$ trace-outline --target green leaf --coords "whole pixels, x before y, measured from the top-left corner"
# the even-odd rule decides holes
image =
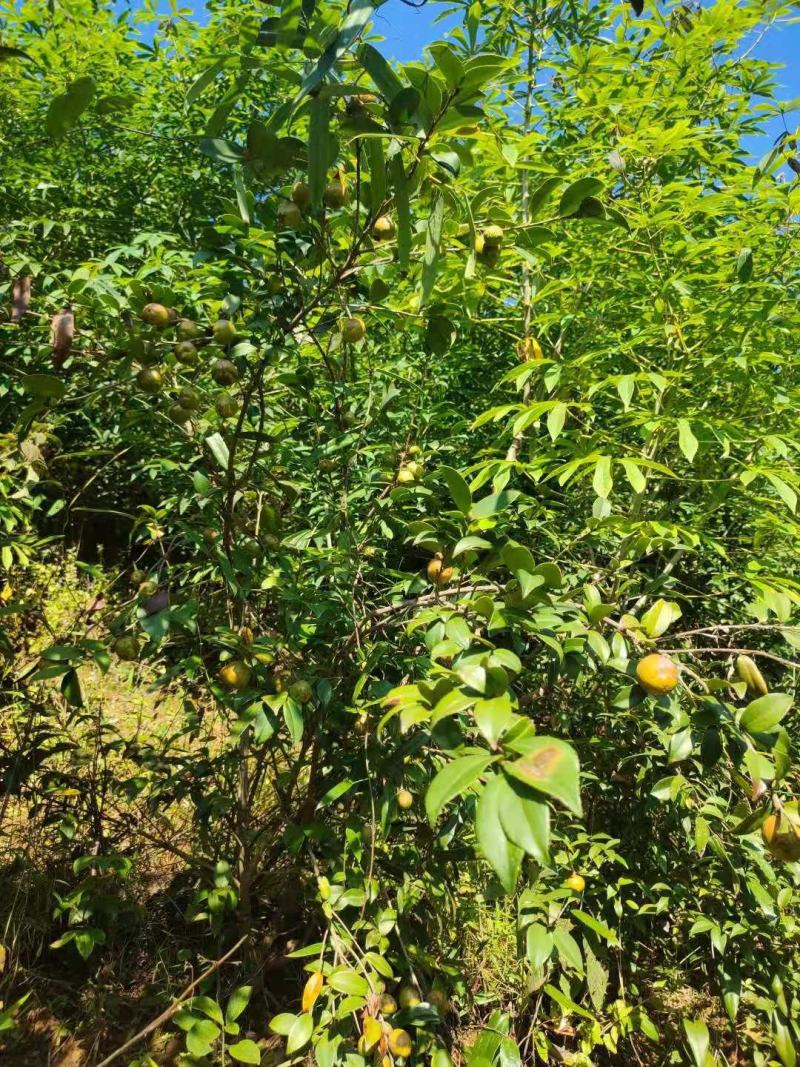
[[[199,995],[191,997],[191,1001],[187,1002],[187,1008],[193,1011],[200,1011],[221,1027],[225,1024],[221,1010],[216,1001],[206,996]]]
[[[678,438],[679,446],[686,459],[691,463],[697,451],[698,442],[687,419],[678,419],[677,423],[678,429]]]
[[[202,138],[199,143],[200,152],[217,162],[228,163],[242,163],[244,156],[244,151],[240,146],[220,138]]]
[[[440,194],[435,200],[426,224],[426,240],[421,280],[420,306],[425,306],[434,286],[439,264],[441,235],[444,216],[444,197]]]
[[[574,937],[563,927],[556,927],[553,932],[553,942],[563,964],[583,975],[583,960],[580,948]]]
[[[61,691],[67,703],[73,707],[83,707],[83,698],[79,678],[77,671],[73,669],[64,674],[61,684]]]
[[[615,931],[603,923],[579,909],[572,909],[569,914],[571,918],[575,918],[614,947],[618,944],[618,937]]]
[[[229,57],[225,56],[216,61],[199,75],[192,84],[186,94],[186,104],[191,105],[204,91],[213,82],[229,61]]]
[[[509,840],[542,864],[549,863],[550,814],[548,804],[542,800],[540,795],[528,789],[520,781],[508,779],[502,774],[500,780],[502,784],[501,793],[500,818],[505,833]]]
[[[449,490],[451,496],[457,508],[465,515],[469,514],[472,502],[470,492],[467,483],[459,473],[454,469],[448,466],[441,466],[440,472],[444,478]]]
[[[788,694],[775,692],[760,697],[748,704],[741,716],[740,725],[750,734],[771,732],[781,721],[793,703],[793,698]]]
[[[63,137],[68,130],[73,127],[92,101],[95,91],[95,82],[91,77],[87,76],[73,81],[68,87],[66,92],[55,97],[49,106],[46,118],[46,127],[49,134],[56,139]]]
[[[229,999],[226,1008],[225,1018],[226,1022],[231,1022],[237,1019],[242,1013],[249,1003],[252,994],[253,986],[241,986],[234,990]]]
[[[380,93],[388,103],[405,87],[387,61],[376,48],[369,44],[363,44],[358,51],[358,59],[364,69],[369,75]]]
[[[611,458],[607,456],[603,456],[597,460],[593,479],[593,490],[600,499],[607,499],[610,494],[613,487],[612,464]]]
[[[658,599],[641,618],[641,622],[648,637],[657,638],[664,634],[672,623],[681,617],[681,609],[677,603]]]
[[[523,852],[508,839],[503,829],[500,817],[504,779],[499,775],[492,775],[479,798],[476,810],[475,825],[476,840],[480,852],[489,863],[507,893],[513,892],[518,878]]]
[[[710,1038],[708,1028],[702,1020],[691,1020],[683,1018],[683,1026],[696,1067],[707,1067],[710,1053]]]
[[[432,827],[435,823],[439,814],[445,805],[475,784],[494,758],[490,753],[482,751],[460,757],[446,764],[435,776],[426,792],[425,802],[426,814]]]
[[[311,73],[304,78],[296,102],[298,102],[320,85],[331,71],[339,58],[353,43],[365,28],[374,10],[373,4],[368,0],[354,0],[347,10],[345,18],[341,22],[334,41],[328,46]]]
[[[328,979],[328,984],[337,991],[353,996],[367,996],[370,991],[369,983],[362,975],[351,969],[332,971]]]
[[[741,249],[737,258],[736,271],[737,280],[743,283],[747,281],[752,277],[753,269],[753,253],[750,247],[745,247]]]
[[[287,1036],[297,1021],[298,1016],[290,1013],[281,1013],[273,1018],[269,1024],[270,1029],[274,1032],[283,1036]]]
[[[569,185],[562,195],[559,204],[559,214],[563,217],[568,217],[573,215],[578,211],[585,200],[590,197],[594,197],[603,191],[604,183],[597,178],[587,177],[578,180]]]
[[[209,448],[218,464],[223,471],[227,471],[229,462],[229,451],[227,445],[222,437],[220,433],[214,433],[205,439],[205,443]]]
[[[373,215],[377,214],[387,197],[386,165],[381,137],[373,137],[365,139],[364,145],[368,162],[370,181],[370,208]]]
[[[287,1042],[286,1053],[290,1056],[305,1046],[308,1042],[313,1031],[313,1017],[308,1013],[304,1013],[296,1017],[296,1019],[287,1036]],[[366,983],[362,978],[362,982]]]
[[[604,1005],[609,982],[609,974],[607,970],[595,955],[587,939],[584,939],[584,946],[586,977],[587,988],[592,1005],[595,1011],[601,1011]]]
[[[548,984],[544,986],[544,990],[562,1009],[567,1015],[574,1014],[593,1021],[593,1015],[575,1003],[556,987]]]
[[[15,47],[4,45],[0,45],[0,63],[8,61],[12,59],[24,59],[33,62],[32,57],[26,52],[21,49]]]
[[[503,769],[527,785],[560,801],[577,815],[581,816],[581,803],[579,787],[579,762],[577,754],[572,746],[560,739],[548,737],[533,737],[525,742],[526,754],[516,761],[503,763]]]
[[[796,1067],[797,1057],[791,1030],[776,1013],[773,1017],[772,1026],[772,1036],[776,1051],[783,1067]]]
[[[192,1056],[201,1057],[208,1055],[221,1032],[219,1027],[209,1020],[205,1019],[196,1021],[186,1034],[186,1046],[188,1051]]]
[[[65,395],[66,387],[62,380],[52,375],[41,373],[24,374],[20,381],[24,391],[35,397],[46,398],[60,398]]]
[[[503,490],[483,498],[472,505],[469,515],[472,520],[488,518],[504,510],[520,496],[519,492],[515,490]]]
[[[308,155],[308,165],[309,187],[312,205],[316,210],[321,206],[329,163],[330,146],[329,127],[330,105],[329,99],[326,95],[320,94],[311,99],[310,110]]]
[[[526,957],[534,970],[540,970],[551,954],[554,946],[553,936],[550,931],[540,923],[533,923],[528,927],[526,935]]]
[[[242,1063],[260,1065],[262,1057],[261,1050],[255,1042],[249,1039],[244,1039],[234,1044],[227,1047],[227,1051],[232,1058],[238,1062]]]
[[[401,150],[397,151],[395,155],[391,157],[389,166],[394,194],[394,199],[397,216],[397,237],[398,265],[401,270],[408,270],[411,244],[411,215],[408,184]]]

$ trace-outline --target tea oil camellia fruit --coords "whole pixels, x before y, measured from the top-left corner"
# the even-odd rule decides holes
[[[313,693],[310,685],[307,681],[300,679],[291,684],[288,691],[290,697],[298,703],[304,704],[311,700]]]
[[[736,672],[740,680],[745,682],[749,691],[756,694],[763,696],[768,694],[768,687],[764,678],[755,662],[750,656],[744,655],[739,655],[736,661]]]
[[[240,660],[231,660],[224,664],[218,672],[218,676],[221,682],[229,688],[235,690],[245,689],[248,685],[250,681],[252,673],[250,668]]]
[[[401,1008],[406,1009],[416,1007],[421,1003],[421,998],[418,990],[413,986],[408,985],[401,988],[398,995],[398,1000]]]
[[[337,180],[330,183],[326,186],[323,196],[323,200],[326,206],[333,209],[338,209],[344,206],[347,198],[347,192],[343,183]]]
[[[163,383],[163,379],[160,371],[153,367],[145,367],[140,369],[136,376],[136,382],[139,388],[144,392],[151,395],[159,392]]]
[[[201,398],[198,392],[191,387],[187,386],[181,389],[178,394],[177,399],[178,404],[185,409],[191,411],[197,410],[200,406],[201,402]]]
[[[349,343],[355,343],[360,341],[364,338],[366,331],[366,327],[364,321],[359,317],[350,317],[344,320],[341,331],[343,340]]]
[[[212,329],[214,340],[222,346],[226,346],[232,343],[236,336],[236,326],[228,319],[220,319],[214,325]]]
[[[407,1031],[397,1028],[390,1031],[388,1038],[388,1047],[393,1056],[398,1057],[407,1058],[411,1053],[413,1047],[411,1038]]]
[[[585,879],[579,874],[573,871],[570,876],[564,881],[564,886],[573,892],[580,893],[585,889]]]
[[[292,201],[282,201],[277,210],[277,219],[279,228],[293,230],[300,228],[303,222],[303,217],[300,207]]]
[[[504,238],[504,230],[498,225],[490,225],[483,230],[483,237],[486,248],[498,248],[502,245]]]
[[[143,308],[141,316],[146,323],[160,330],[166,329],[172,323],[172,317],[168,308],[161,304],[155,303],[149,303]]]
[[[780,862],[793,862],[800,859],[800,816],[795,808],[788,805],[780,811],[769,815],[762,824],[761,832],[764,843],[771,855]]]
[[[193,366],[197,364],[198,360],[198,354],[196,346],[189,340],[179,342],[175,349],[175,359],[182,364],[189,366]]]
[[[140,644],[137,638],[133,636],[124,636],[117,639],[113,645],[113,650],[119,659],[125,661],[134,661],[138,659],[140,651]]]
[[[679,677],[677,665],[667,656],[660,653],[652,653],[638,662],[636,669],[636,676],[639,683],[648,694],[655,696],[662,696],[672,691],[678,685]]]
[[[398,1009],[397,1001],[389,994],[383,994],[380,999],[379,1006],[380,1013],[385,1016],[389,1016],[396,1013]]]
[[[394,236],[395,232],[395,224],[390,216],[385,215],[377,218],[373,226],[372,234],[375,239],[379,241],[388,240]]]
[[[215,404],[215,409],[217,413],[221,418],[226,419],[233,418],[238,414],[240,407],[239,403],[230,393],[224,392],[217,397]]]
[[[193,321],[189,319],[182,319],[178,322],[177,329],[177,335],[180,341],[193,340],[200,336],[201,331],[199,326]]]
[[[413,794],[408,789],[402,788],[397,793],[396,798],[398,806],[401,810],[406,810],[410,809],[414,801]]]
[[[227,386],[233,384],[238,380],[239,376],[238,370],[233,362],[227,359],[216,359],[212,365],[211,370],[211,374],[212,378],[216,384]]]
[[[446,585],[451,579],[453,575],[453,567],[444,564],[441,554],[437,554],[436,558],[430,561],[427,566],[427,575],[432,584],[440,587]]]
[[[301,209],[307,207],[311,201],[311,193],[308,185],[302,181],[297,181],[293,187],[291,197],[294,204]]]

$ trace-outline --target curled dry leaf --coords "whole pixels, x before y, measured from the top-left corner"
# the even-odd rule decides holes
[[[65,307],[62,311],[56,314],[51,321],[52,360],[59,366],[67,357],[71,348],[75,332],[74,315],[70,308]]]
[[[32,279],[31,275],[26,274],[18,277],[14,283],[12,291],[12,306],[11,319],[12,323],[20,323],[29,308],[31,293],[31,287]]]

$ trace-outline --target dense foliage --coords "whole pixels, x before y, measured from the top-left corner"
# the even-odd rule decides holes
[[[214,4],[207,24],[84,1],[0,0],[0,516],[2,925],[0,1039],[27,1064],[48,1007],[79,1043],[81,1063],[208,1064],[315,1061],[320,1067],[419,1064],[794,1064],[800,1039],[800,818],[792,733],[800,638],[797,516],[800,294],[795,241],[800,164],[790,127],[755,167],[747,149],[776,104],[772,68],[752,56],[752,41],[793,10],[784,0],[657,6],[479,2],[456,10],[459,25],[414,63],[390,64],[382,53],[372,3]]]

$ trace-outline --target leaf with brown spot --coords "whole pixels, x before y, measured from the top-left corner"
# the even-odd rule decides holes
[[[526,742],[526,753],[519,759],[502,763],[504,770],[530,787],[560,801],[578,816],[582,813],[579,784],[580,767],[577,753],[569,744],[562,740],[550,737],[535,737]]]

